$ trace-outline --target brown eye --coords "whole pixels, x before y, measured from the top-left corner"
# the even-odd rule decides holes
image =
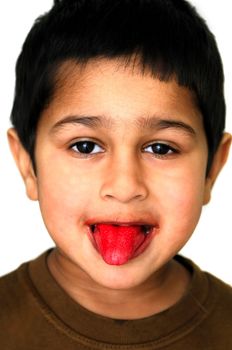
[[[169,145],[168,144],[160,143],[154,143],[144,148],[144,152],[145,151],[149,153],[152,153],[157,155],[162,156],[170,155],[174,153],[178,153],[178,151]]]
[[[164,155],[171,152],[169,151],[172,151],[172,149],[170,148],[171,147],[165,144],[155,144],[151,146],[153,152],[161,155]]]
[[[78,153],[87,154],[91,154],[100,153],[102,152],[102,148],[95,143],[91,141],[80,141],[73,144],[72,144],[70,148],[74,151]]]

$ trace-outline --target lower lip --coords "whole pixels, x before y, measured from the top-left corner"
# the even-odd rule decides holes
[[[146,237],[144,241],[138,248],[135,252],[135,253],[132,259],[138,257],[140,255],[147,249],[155,235],[156,235],[157,231],[157,229],[158,228],[154,227],[153,228],[151,231]]]
[[[153,228],[149,234],[146,237],[143,243],[138,247],[133,256],[130,260],[132,260],[137,257],[144,253],[146,249],[147,249],[154,237],[157,233],[158,229],[158,227],[153,227]],[[87,234],[92,244],[95,249],[99,254],[97,246],[93,237],[93,233],[90,226],[88,224]]]

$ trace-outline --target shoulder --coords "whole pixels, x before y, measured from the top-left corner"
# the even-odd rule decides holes
[[[211,284],[215,288],[216,288],[218,293],[222,293],[226,296],[231,298],[232,296],[232,286],[221,280],[215,276],[207,272],[205,272],[205,273]]]
[[[193,293],[196,298],[204,308],[208,317],[217,317],[223,313],[223,318],[228,319],[232,327],[232,287],[228,284],[218,278],[210,273],[205,271],[202,271],[195,263],[188,259],[181,257],[181,261],[191,270],[194,277],[193,280],[194,288],[194,293]]]
[[[0,303],[3,304],[2,306],[4,307],[4,301],[16,300],[15,299],[19,291],[20,281],[19,271],[22,269],[23,265],[22,265],[16,270],[11,272],[6,275],[1,277],[0,280]]]
[[[227,320],[229,321],[231,328],[232,326],[232,287],[216,277],[209,273],[205,272],[205,274],[209,282],[209,287],[210,293],[212,296],[212,303],[214,304],[213,311],[214,314],[217,314],[222,316],[224,321]]]
[[[21,265],[18,269],[0,278],[0,306],[1,312],[0,314],[1,326],[4,319],[10,317],[11,313],[17,313],[18,310],[23,302],[25,302],[26,289],[23,280],[23,274],[26,272],[27,266],[26,262],[25,264]]]
[[[200,326],[198,330],[208,335],[207,336],[207,341],[212,345],[212,349],[232,349],[232,339],[231,335],[232,325],[232,288],[227,284],[211,274],[204,272],[205,275],[208,281],[208,295],[207,300],[205,304],[205,311],[206,315],[205,319]]]
[[[232,339],[231,335],[232,325],[232,287],[218,278],[207,272],[202,271],[197,265],[190,260],[180,256],[176,258],[192,273],[192,283],[186,297],[190,297],[191,302],[185,303],[184,314],[195,309],[195,315],[190,322],[193,322],[192,330],[189,335],[189,338],[193,344],[197,342],[197,349],[205,348],[214,350],[228,349],[232,349]]]
[[[202,298],[206,300],[210,299],[211,303],[217,303],[220,299],[220,306],[223,307],[229,305],[230,309],[232,306],[232,286],[231,286],[210,273],[203,270],[192,261],[185,257],[178,255],[175,259],[181,263],[191,273],[192,277],[192,286],[191,286],[194,290],[194,294],[197,294],[197,299],[199,294],[205,294],[205,297]],[[232,318],[232,313],[231,316]]]
[[[28,267],[29,263],[24,263],[16,270],[0,278],[0,342],[4,349],[15,349],[15,344],[20,343],[21,335],[22,331],[31,323],[31,317],[30,319],[31,310],[35,309],[31,288],[29,284],[28,271]]]

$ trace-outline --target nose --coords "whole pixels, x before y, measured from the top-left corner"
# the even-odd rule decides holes
[[[114,200],[118,201],[122,203],[128,203],[135,200],[141,201],[145,199],[148,195],[148,190],[145,181],[140,163],[136,157],[132,157],[125,154],[112,160],[105,173],[100,193],[101,197],[105,200]]]

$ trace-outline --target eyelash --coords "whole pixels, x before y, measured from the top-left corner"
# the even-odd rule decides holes
[[[92,153],[96,146],[100,149],[102,150],[102,147],[100,146],[95,142],[87,140],[82,140],[84,141],[79,141],[74,143],[68,148],[72,150],[76,153],[79,154],[80,157],[85,158],[89,158],[94,156],[95,154],[104,153],[104,151],[99,151],[99,150]],[[170,157],[174,154],[178,154],[181,152],[168,144],[163,142],[155,142],[143,148],[143,153],[146,153],[145,149],[151,148],[151,151],[146,152],[149,153],[154,154],[155,157],[161,159],[165,159]],[[83,147],[85,144],[85,150],[87,150],[87,153],[83,152],[82,153],[78,147]],[[156,151],[160,151],[161,153],[157,152],[157,154]],[[156,146],[156,150],[155,152],[155,148]]]

